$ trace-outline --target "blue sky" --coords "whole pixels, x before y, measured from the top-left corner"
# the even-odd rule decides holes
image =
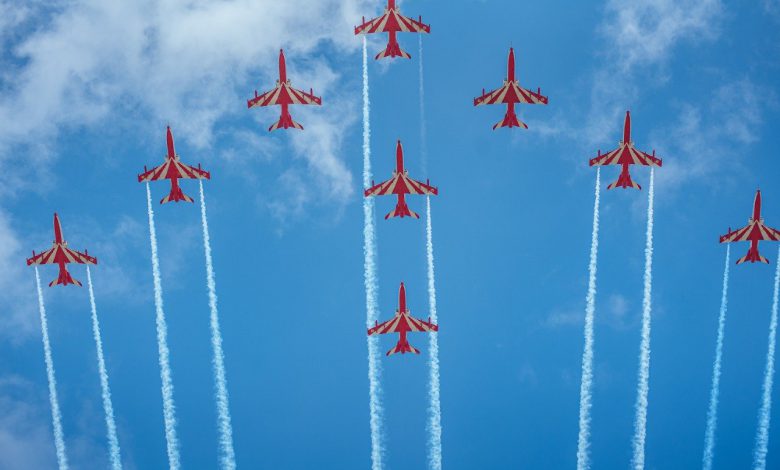
[[[165,124],[171,124],[180,156],[213,172],[206,191],[238,465],[243,468],[366,468],[370,461],[362,244],[360,46],[351,26],[380,11],[380,2],[359,1],[85,2],[0,2],[0,172],[0,261],[0,468],[54,468],[55,458],[32,271],[23,259],[51,242],[51,213],[59,211],[68,242],[100,258],[93,276],[125,468],[164,468],[166,461],[144,191],[135,174],[163,160]],[[403,1],[402,11],[432,24],[432,33],[423,39],[428,173],[421,158],[417,37],[400,35],[413,60],[370,64],[372,161],[376,181],[391,175],[396,138],[403,140],[409,172],[440,187],[432,204],[438,295],[444,465],[450,469],[575,467],[582,336],[595,173],[586,163],[599,150],[612,149],[621,137],[623,113],[632,109],[634,142],[643,150],[656,149],[665,166],[656,172],[654,287],[647,468],[694,468],[701,460],[725,251],[716,236],[747,221],[756,186],[762,187],[766,223],[780,227],[779,143],[780,4],[776,1],[649,1],[548,2],[468,1],[453,7],[435,1]],[[639,341],[647,195],[645,191],[602,191],[591,459],[595,468],[625,468],[630,460]],[[217,448],[204,261],[197,206],[169,204],[155,207],[183,467],[216,468]],[[715,469],[750,466],[766,351],[774,265],[742,265],[731,270]],[[109,463],[86,289],[45,289],[66,441],[73,468],[103,468]],[[409,339],[424,355],[382,358],[387,468],[422,468],[426,463],[427,337],[418,333]],[[377,220],[380,318],[389,319],[396,307],[398,283],[405,281],[411,313],[427,318],[423,221]],[[323,94],[323,108],[291,110],[306,132],[266,132],[278,110],[246,110],[245,99],[274,85],[278,48],[285,47],[292,84]],[[549,106],[521,107],[519,114],[530,130],[490,130],[503,113],[498,107],[472,107],[472,97],[502,84],[509,45],[515,46],[519,83],[550,96]],[[780,440],[770,436],[769,467],[780,465]],[[631,175],[646,188],[650,172],[638,167]],[[776,262],[777,247],[763,243],[761,253]],[[376,213],[384,215],[394,203],[380,198]],[[602,171],[604,185],[617,177],[617,168]],[[410,208],[423,213],[425,200],[410,198]],[[369,53],[380,51],[384,37],[369,42]],[[168,190],[162,183],[152,187],[156,201]],[[184,182],[184,192],[196,197],[197,185]],[[72,268],[73,277],[86,280],[83,267]],[[743,255],[747,246],[733,246],[732,258]],[[41,270],[46,283],[56,270]],[[395,340],[381,339],[382,352]]]

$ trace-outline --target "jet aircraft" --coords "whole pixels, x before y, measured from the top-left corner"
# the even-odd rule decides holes
[[[597,156],[589,161],[589,166],[622,165],[621,173],[616,181],[608,185],[608,189],[612,189],[616,187],[626,188],[630,187],[642,190],[641,186],[632,180],[629,171],[629,166],[634,164],[655,167],[662,167],[662,160],[656,157],[654,149],[651,155],[636,149],[631,139],[631,120],[630,111],[627,111],[624,123],[624,129],[623,140],[618,143],[618,148],[602,155],[599,149]]]
[[[248,108],[260,106],[281,105],[281,114],[280,119],[269,128],[269,132],[281,128],[285,129],[292,128],[303,130],[303,126],[297,122],[294,121],[288,109],[290,105],[321,105],[322,101],[321,97],[314,96],[312,88],[308,93],[304,91],[298,90],[292,87],[286,73],[286,64],[283,50],[280,50],[279,61],[279,76],[274,89],[259,95],[256,89],[254,93],[254,97],[247,101]]]
[[[138,175],[138,181],[143,182],[156,181],[166,179],[170,180],[171,184],[171,192],[159,202],[162,204],[173,201],[176,202],[180,201],[193,202],[192,198],[184,194],[179,184],[179,179],[210,179],[210,173],[202,169],[199,163],[197,168],[185,164],[180,161],[180,157],[175,153],[174,142],[170,126],[167,126],[167,154],[163,164],[150,170],[144,166],[144,172]]]
[[[421,16],[416,20],[401,15],[395,0],[388,0],[387,6],[383,15],[366,22],[363,16],[361,26],[356,26],[354,30],[355,35],[362,34],[385,33],[389,33],[389,40],[386,49],[375,56],[376,60],[387,57],[393,58],[396,57],[411,58],[411,55],[401,49],[396,36],[398,32],[426,33],[430,33],[430,25],[422,23]]]
[[[419,219],[419,215],[408,208],[405,199],[405,194],[419,195],[438,194],[438,188],[429,185],[429,180],[425,183],[419,182],[409,178],[408,171],[404,168],[403,149],[400,141],[398,139],[396,153],[396,169],[393,173],[391,179],[375,185],[372,180],[372,187],[366,189],[364,193],[365,197],[394,194],[399,198],[395,209],[386,215],[385,219],[392,217],[403,217],[407,216]]]
[[[482,95],[474,99],[474,106],[498,104],[507,104],[507,110],[504,118],[493,126],[494,130],[500,127],[522,127],[526,129],[529,128],[524,122],[520,121],[515,113],[515,104],[548,104],[548,97],[542,95],[539,87],[536,92],[521,88],[518,81],[515,77],[515,58],[513,48],[510,47],[508,59],[507,72],[507,76],[502,87],[487,93],[483,87]]]
[[[728,233],[720,237],[720,243],[736,242],[741,241],[750,241],[750,247],[747,254],[743,257],[737,260],[736,264],[740,264],[748,261],[752,263],[757,262],[769,263],[768,259],[758,253],[758,243],[763,240],[772,241],[780,241],[780,232],[776,229],[766,226],[761,215],[761,193],[758,189],[754,200],[753,215],[749,218],[747,227],[732,231],[730,227]]]
[[[376,321],[374,327],[368,329],[368,336],[381,334],[394,333],[399,333],[400,337],[398,343],[386,353],[387,356],[398,353],[404,354],[409,353],[420,354],[419,350],[409,344],[407,340],[407,332],[423,332],[438,331],[438,325],[431,323],[429,317],[427,321],[420,320],[411,316],[406,304],[406,293],[404,283],[401,282],[399,292],[399,308],[396,310],[394,318],[380,324]]]
[[[33,265],[56,264],[59,266],[59,274],[57,278],[49,283],[50,287],[57,285],[66,285],[71,284],[82,286],[81,282],[72,278],[66,267],[67,263],[89,264],[96,265],[98,261],[95,257],[90,256],[86,250],[82,253],[67,247],[67,243],[64,239],[63,233],[58,215],[54,213],[54,240],[51,248],[41,253],[37,254],[33,250],[32,257],[26,260],[28,266]]]

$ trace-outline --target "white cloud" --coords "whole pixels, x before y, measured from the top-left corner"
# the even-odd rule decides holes
[[[593,73],[590,101],[591,105],[585,126],[574,127],[585,131],[578,137],[591,146],[601,142],[612,142],[621,120],[621,116],[642,93],[638,79],[650,75],[657,77],[659,82],[666,82],[666,65],[675,49],[682,43],[714,40],[719,34],[723,7],[720,0],[608,0],[603,21],[598,27],[598,31],[604,39],[603,61]]]
[[[0,298],[0,336],[6,336],[15,340],[25,337],[38,329],[37,302],[35,298],[35,287],[32,273],[25,265],[25,253],[22,252],[20,238],[18,234],[12,229],[12,219],[5,213],[0,210],[0,264],[4,268],[0,269],[0,289],[4,293]]]
[[[314,57],[329,46],[342,55],[355,52],[361,43],[351,30],[362,14],[374,12],[367,0],[298,0],[257,2],[249,0],[207,0],[121,1],[83,0],[75,2],[53,2],[46,10],[14,8],[3,2],[0,12],[13,11],[5,23],[18,26],[32,16],[46,25],[36,29],[19,27],[6,39],[11,61],[18,66],[0,97],[0,163],[15,151],[38,145],[36,153],[44,162],[55,156],[54,140],[65,131],[86,126],[100,126],[106,122],[127,121],[142,134],[156,133],[167,121],[175,125],[177,136],[202,149],[213,145],[215,125],[222,119],[247,117],[246,100],[254,88],[270,88],[276,79],[278,50],[284,46],[294,85],[306,88],[322,84],[331,94],[342,79],[326,62]],[[327,187],[324,196],[341,195],[352,180],[338,149],[343,135],[342,124],[355,117],[332,111],[332,94],[323,96],[328,110],[313,115],[306,131],[329,142],[329,149],[314,153],[304,137],[295,137],[295,150]],[[29,179],[11,174],[10,178],[21,185]],[[32,160],[32,167],[42,167],[41,161]],[[350,107],[341,107],[341,111],[352,112]]]
[[[20,377],[12,376],[0,377],[0,468],[8,470],[17,470],[55,468],[56,462],[47,406],[48,402],[40,394],[33,385]]]
[[[718,21],[723,8],[720,0],[609,0],[607,7],[607,18],[601,28],[601,33],[611,41],[611,48],[619,67],[624,71],[629,71],[636,66],[652,66],[666,61],[676,45],[684,40],[695,41],[715,39],[719,32]]]
[[[746,78],[732,82],[723,84],[715,90],[709,103],[697,106],[688,103],[680,105],[676,121],[654,133],[651,140],[655,143],[660,155],[665,157],[663,171],[658,172],[658,187],[666,192],[680,188],[686,181],[707,179],[717,176],[722,182],[725,169],[730,174],[745,172],[741,156],[746,155],[745,149],[758,140],[764,112],[767,107],[775,106],[776,99],[772,92],[757,85]]]

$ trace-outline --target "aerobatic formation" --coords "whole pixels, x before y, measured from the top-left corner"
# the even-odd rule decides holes
[[[366,34],[388,33],[388,44],[374,59],[412,58],[398,43],[398,33],[431,33],[430,25],[402,15],[395,0],[388,0],[383,15],[367,21],[364,16],[353,34],[363,36],[364,220],[368,354],[369,360],[372,469],[383,469],[383,416],[381,400],[381,379],[376,336],[398,333],[398,341],[385,355],[420,354],[420,350],[410,344],[407,335],[414,332],[429,332],[430,348],[429,464],[435,470],[441,470],[441,422],[439,396],[438,319],[436,309],[431,218],[431,197],[439,193],[426,177],[424,183],[411,178],[405,165],[401,139],[397,139],[395,167],[390,178],[376,185],[371,178],[369,109]],[[167,152],[162,164],[137,175],[138,182],[146,185],[163,412],[169,468],[180,469],[174,397],[168,353],[167,334],[150,183],[168,179],[171,190],[159,203],[195,201],[182,190],[181,180],[198,179],[210,315],[210,320],[221,469],[236,469],[225,371],[203,182],[211,179],[210,171],[184,163],[176,152],[172,131],[170,125],[166,129]],[[427,321],[413,317],[407,305],[406,286],[401,281],[398,296],[398,307],[393,317],[381,323],[377,320],[375,245],[374,196],[396,196],[395,206],[384,218],[421,218],[408,206],[407,195],[427,197],[426,243],[430,316]],[[606,188],[642,188],[630,175],[630,165],[650,166],[645,256],[644,293],[632,465],[635,469],[643,469],[649,384],[654,200],[654,169],[663,167],[661,157],[636,149],[631,138],[631,112],[626,110],[622,139],[616,149],[589,159],[589,167],[620,165],[619,177]],[[69,263],[97,265],[97,258],[70,248],[64,238],[59,216],[55,213],[53,247],[27,259],[27,266],[35,265],[56,450],[60,469],[67,468],[67,451],[63,436],[43,297],[36,265],[56,264],[60,271],[49,286],[83,285],[66,269]],[[593,340],[601,172],[598,168],[596,181],[582,371],[577,467],[582,470],[590,468],[590,417],[594,353]],[[506,75],[502,87],[473,98],[473,105],[506,105],[505,115],[492,128],[529,128],[517,116],[515,104],[549,104],[540,87],[535,91],[521,87],[516,77],[515,50],[509,47]],[[247,108],[280,106],[280,117],[268,130],[305,128],[293,119],[289,107],[293,105],[322,105],[322,99],[311,89],[307,92],[293,88],[288,78],[284,49],[279,49],[278,79],[274,88],[247,100]],[[759,241],[780,241],[780,231],[766,225],[761,215],[761,193],[759,189],[755,196],[752,216],[746,226],[720,236],[720,243],[749,242],[748,252],[735,263],[770,263],[758,250]],[[116,470],[122,467],[95,304],[91,273],[87,271],[112,466]],[[706,435],[704,465],[707,470],[712,463],[728,277],[729,256],[727,251],[717,349]],[[762,406],[756,450],[757,469],[766,456],[778,302],[775,298]],[[425,138],[423,108],[421,103],[421,138]],[[420,62],[420,92],[422,97],[422,66]]]

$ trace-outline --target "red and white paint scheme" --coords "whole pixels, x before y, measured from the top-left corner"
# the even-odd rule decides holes
[[[183,193],[178,181],[180,179],[210,179],[210,173],[202,169],[199,163],[197,168],[189,166],[181,162],[179,156],[175,153],[174,142],[170,126],[167,126],[167,154],[163,164],[148,171],[144,165],[144,173],[138,175],[138,182],[142,182],[156,181],[168,178],[171,182],[171,192],[159,202],[162,204],[173,201],[176,202],[180,201],[193,202],[192,198]]]
[[[303,105],[321,105],[322,101],[321,97],[314,96],[312,88],[309,93],[293,88],[287,77],[285,58],[283,50],[280,50],[279,61],[279,78],[274,89],[259,95],[256,89],[253,98],[248,100],[247,104],[248,108],[276,105],[281,105],[281,115],[278,121],[268,128],[271,131],[281,128],[285,129],[292,128],[303,130],[303,126],[293,120],[289,112],[289,106],[298,104]]]
[[[605,154],[601,154],[600,149],[597,156],[589,161],[589,166],[621,165],[622,167],[618,180],[608,185],[608,189],[612,189],[616,187],[641,189],[641,186],[632,180],[629,171],[629,166],[634,164],[639,165],[655,167],[662,167],[662,160],[655,156],[655,149],[651,155],[636,149],[631,139],[631,120],[630,111],[627,110],[624,125],[624,129],[623,140],[618,143],[618,148]]]
[[[391,333],[399,333],[400,337],[398,343],[386,353],[387,356],[398,353],[404,354],[409,353],[420,354],[419,350],[409,344],[407,340],[407,332],[423,332],[438,331],[438,325],[431,323],[429,317],[428,321],[419,320],[411,316],[406,304],[406,295],[404,283],[400,283],[399,298],[399,308],[396,310],[394,318],[381,324],[375,323],[374,327],[368,329],[368,336]]]
[[[385,220],[391,217],[403,217],[407,216],[419,219],[419,215],[409,209],[404,198],[407,194],[420,195],[438,194],[438,188],[429,185],[429,180],[425,183],[419,182],[409,178],[408,171],[404,168],[403,149],[400,141],[398,139],[396,153],[396,168],[392,175],[391,179],[375,185],[372,180],[372,187],[366,189],[364,193],[365,197],[384,195],[397,195],[398,199],[396,207],[389,213],[385,216]]]
[[[355,35],[364,34],[385,33],[389,33],[389,40],[386,49],[375,56],[376,60],[387,57],[393,58],[396,57],[411,58],[411,55],[405,51],[401,50],[400,46],[397,41],[397,32],[425,33],[430,33],[430,25],[422,23],[421,16],[416,20],[401,15],[395,0],[388,0],[387,6],[383,15],[377,18],[372,19],[367,22],[363,16],[361,25],[354,28]]]
[[[57,278],[49,283],[49,286],[74,284],[75,285],[82,286],[81,282],[73,279],[66,267],[67,263],[89,264],[96,265],[98,261],[95,257],[89,256],[87,250],[82,253],[68,248],[67,243],[64,239],[63,233],[58,215],[54,213],[54,239],[52,248],[39,254],[32,252],[33,256],[26,260],[28,266],[32,265],[55,264],[59,265],[59,274]]]
[[[737,260],[736,264],[740,264],[748,261],[752,263],[757,262],[769,263],[768,259],[758,253],[758,243],[763,240],[770,241],[780,241],[780,232],[776,229],[766,226],[761,215],[761,191],[757,190],[754,202],[753,214],[746,227],[733,231],[729,228],[728,233],[720,237],[720,243],[724,243],[746,241],[750,241],[750,247],[747,254],[743,257]]]
[[[494,130],[500,127],[521,127],[527,129],[528,127],[524,122],[519,121],[514,108],[516,103],[525,104],[548,104],[548,97],[542,95],[539,87],[536,92],[521,88],[518,81],[515,77],[515,58],[513,48],[510,47],[508,59],[507,72],[507,76],[502,87],[487,93],[483,87],[482,95],[474,99],[474,106],[500,104],[507,104],[507,111],[503,119],[493,126]]]

